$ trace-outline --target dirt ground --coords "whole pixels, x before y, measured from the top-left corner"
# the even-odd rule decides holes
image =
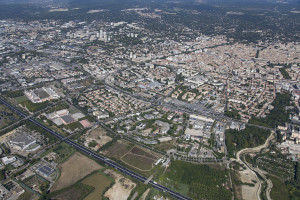
[[[115,179],[115,184],[103,195],[111,200],[127,200],[130,195],[131,192],[136,186],[137,185],[130,180],[112,170],[107,169],[106,171],[105,169],[105,173],[109,175]]]
[[[254,187],[253,187],[246,185],[242,185],[242,195],[244,200],[256,200],[257,198],[256,192],[258,189],[259,185],[257,182]],[[244,170],[239,172],[240,174],[241,181],[244,183],[249,183],[254,184],[252,180],[256,180],[257,181],[255,176],[252,171],[248,170]]]
[[[76,152],[69,158],[63,163],[59,166],[59,167],[61,174],[60,178],[56,182],[51,189],[51,192],[62,189],[71,185],[75,183],[92,172],[96,170],[98,170],[102,168],[99,164],[85,156],[77,152]]]
[[[0,142],[2,143],[7,140],[10,138],[8,137],[10,137],[17,132],[15,131],[17,130],[13,130],[1,136],[0,137]]]
[[[91,141],[93,140],[97,142],[100,146],[102,146],[107,143],[111,141],[112,139],[111,137],[107,136],[107,133],[102,127],[98,126],[98,127],[94,129],[87,134],[86,139],[87,141]]]

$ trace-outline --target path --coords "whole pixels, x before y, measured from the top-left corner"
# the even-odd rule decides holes
[[[268,200],[271,200],[270,195],[271,190],[273,185],[272,184],[271,180],[267,179],[263,172],[259,169],[257,168],[253,168],[246,162],[241,159],[241,155],[251,153],[261,152],[261,149],[266,148],[268,147],[271,140],[274,139],[274,132],[271,132],[270,136],[267,139],[264,144],[253,148],[245,148],[236,153],[237,161],[244,164],[248,169],[249,170],[253,172],[258,180],[259,180],[259,187],[256,193],[257,199],[261,200],[260,196],[261,190],[261,182],[258,177],[257,174],[258,174],[266,181],[267,185],[266,195]]]

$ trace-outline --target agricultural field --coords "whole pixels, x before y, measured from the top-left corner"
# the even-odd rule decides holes
[[[51,199],[62,200],[82,200],[88,195],[92,192],[93,192],[94,188],[90,186],[78,182],[68,187],[58,191],[49,194]]]
[[[121,159],[124,163],[136,169],[144,171],[148,171],[152,169],[152,164],[153,164],[155,160],[149,159],[145,157],[139,156],[137,156],[133,154],[128,153],[123,157]]]
[[[104,151],[102,153],[107,156],[121,161],[130,167],[134,169],[136,169],[140,171],[149,171],[153,169],[155,161],[159,158],[159,155],[152,151],[139,147],[135,146],[132,144],[126,141],[122,140],[118,140],[118,141],[114,143]]]
[[[120,160],[122,156],[132,148],[133,144],[130,143],[124,140],[119,140],[113,144],[101,153],[109,157],[116,158],[114,159]]]
[[[80,182],[86,185],[88,185],[94,188],[94,191],[88,195],[85,199],[86,200],[96,200],[94,199],[101,200],[102,198],[102,196],[104,192],[107,188],[111,186],[111,185],[114,181],[112,178],[107,176],[101,172],[96,172],[86,178],[82,181]]]
[[[266,156],[263,156],[256,159],[256,164],[260,167],[258,168],[262,169],[267,172],[278,177],[280,177],[286,180],[289,180],[293,178],[294,176],[294,165],[291,161],[284,159]]]
[[[123,156],[122,155],[121,161],[134,168],[143,171],[148,171],[152,169],[154,165],[154,162],[160,157],[157,155],[154,154],[156,153],[151,152],[148,150],[140,148],[135,146],[128,152]]]
[[[77,182],[81,179],[94,171],[98,170],[102,168],[99,164],[85,156],[77,152],[76,152],[69,158],[63,163],[59,165],[60,172],[61,174],[59,178],[56,183],[55,183],[51,189],[51,192],[63,189]]]
[[[267,174],[273,175],[282,179],[283,180],[292,180],[294,177],[294,173],[295,167],[294,162],[290,160],[285,157],[287,156],[280,154],[276,148],[272,148],[272,150],[265,153],[259,154],[256,155],[251,157],[249,155],[245,157],[247,161],[248,162],[259,167],[261,169],[267,172],[269,173]]]
[[[19,119],[19,116],[12,112],[12,111],[2,104],[0,104],[0,130],[5,127],[15,122]]]

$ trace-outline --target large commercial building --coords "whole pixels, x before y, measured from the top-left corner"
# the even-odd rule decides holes
[[[43,87],[35,90],[25,91],[25,95],[34,103],[39,103],[52,100],[53,99],[58,99],[61,97],[51,88],[47,88]]]

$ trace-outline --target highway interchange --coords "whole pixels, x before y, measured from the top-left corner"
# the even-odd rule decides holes
[[[90,156],[95,159],[103,162],[107,165],[120,171],[129,176],[130,176],[135,179],[144,183],[147,179],[147,178],[136,173],[122,166],[99,154],[92,151],[87,148],[82,146],[63,136],[42,124],[36,120],[32,118],[28,118],[28,120],[43,129],[48,132],[52,135],[70,145],[80,151]],[[152,180],[147,183],[149,184],[153,187],[161,191],[168,193],[177,199],[182,200],[190,200],[190,198],[184,196],[166,187],[159,184]],[[29,117],[6,101],[4,99],[0,98],[0,102],[5,105],[10,109],[15,112],[21,116],[25,118]]]

